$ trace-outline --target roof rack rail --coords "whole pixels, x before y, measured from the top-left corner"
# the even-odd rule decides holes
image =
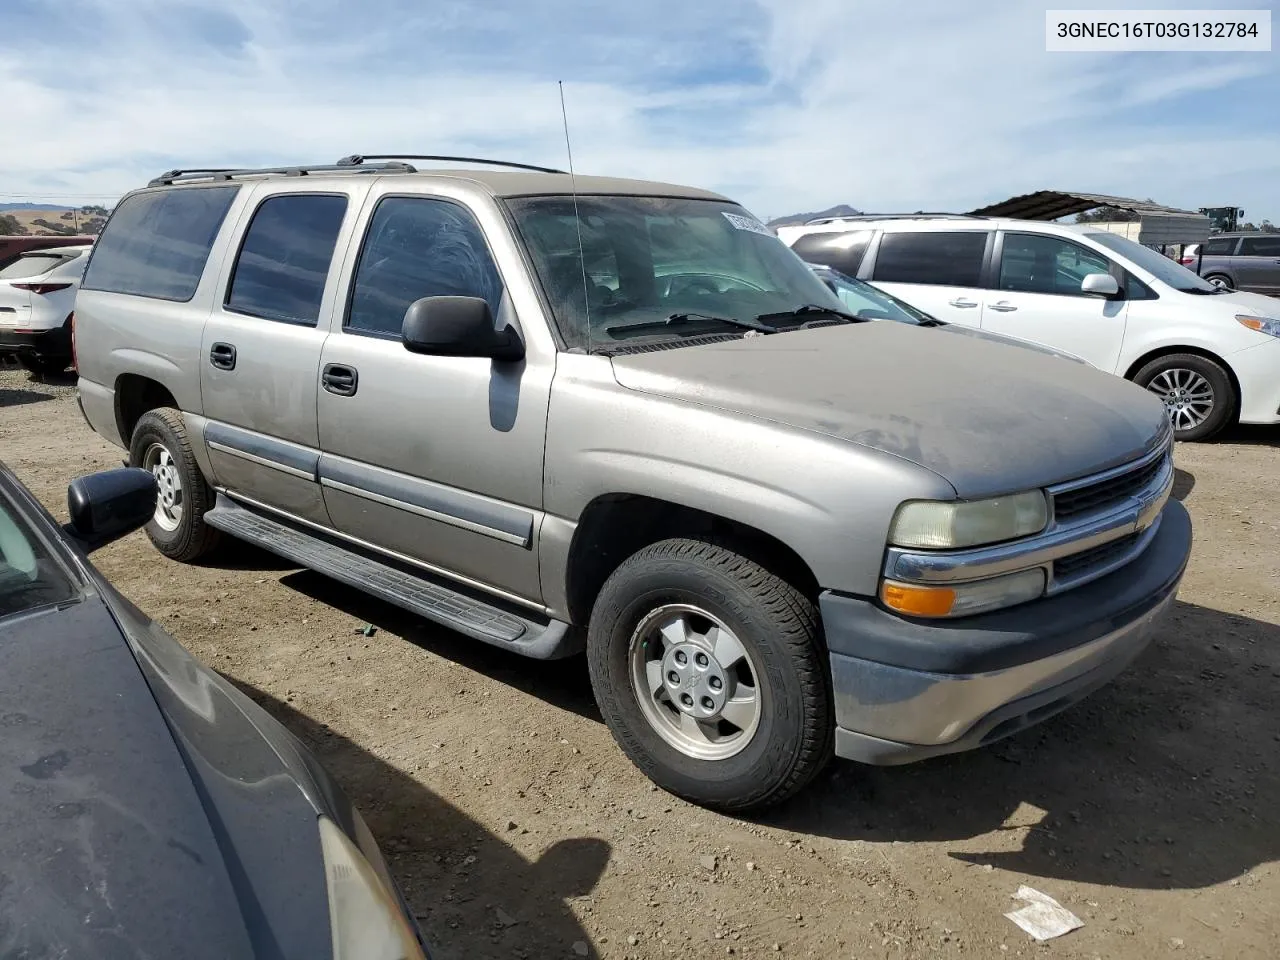
[[[554,174],[567,174],[564,170],[528,164],[492,159],[455,156],[400,154],[355,154],[338,160],[338,166],[344,168],[363,165],[370,160],[380,161],[405,160],[459,162],[498,166]]]
[[[958,213],[921,211],[913,213],[861,214],[855,215],[816,218],[812,220],[806,221],[805,225],[812,225],[850,221],[868,221],[898,219],[977,219],[981,220],[990,218],[978,215]]]
[[[179,169],[168,171],[149,181],[148,186],[158,186],[204,179],[212,181],[224,181],[243,176],[277,174],[296,177],[319,173],[370,173],[382,171],[417,172],[411,164],[396,162],[367,164],[358,170],[353,170],[350,164],[334,164],[304,165],[284,167],[246,168],[203,168]]]

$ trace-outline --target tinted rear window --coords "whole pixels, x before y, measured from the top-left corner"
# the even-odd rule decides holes
[[[219,186],[167,190],[130,196],[117,207],[92,253],[82,288],[178,301],[190,300],[196,289],[215,238],[240,185]]]
[[[24,255],[0,270],[0,279],[14,279],[40,276],[62,263],[64,258],[50,255]]]
[[[878,281],[971,287],[979,287],[988,233],[984,231],[954,231],[950,232],[889,232],[882,236],[876,258],[874,279]]]
[[[1203,253],[1205,256],[1214,255],[1229,255],[1233,253],[1237,242],[1236,238],[1218,238],[1206,242],[1203,246]]]
[[[316,324],[338,234],[348,203],[345,195],[276,195],[264,200],[254,214],[238,256],[226,302],[226,309],[266,319],[297,323]]]
[[[797,239],[791,248],[803,259],[810,263],[826,265],[849,277],[855,277],[866,252],[872,235],[872,231],[852,231],[848,232],[823,232],[807,234]]]
[[[1240,256],[1257,256],[1280,257],[1280,235],[1264,237],[1250,237],[1242,238],[1240,250]]]

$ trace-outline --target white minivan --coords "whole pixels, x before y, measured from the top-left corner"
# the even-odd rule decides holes
[[[1280,424],[1280,299],[1219,288],[1160,253],[1118,235],[1080,225],[956,215],[913,215],[897,217],[850,217],[777,228],[778,237],[806,260],[869,282],[938,319],[1035,342],[1080,357],[1095,366],[1134,381],[1162,397],[1179,440],[1206,440],[1231,423]]]

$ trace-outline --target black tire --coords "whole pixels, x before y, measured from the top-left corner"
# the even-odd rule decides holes
[[[1226,275],[1218,273],[1210,273],[1202,278],[1207,282],[1212,283],[1220,280],[1222,285],[1229,289],[1235,289],[1231,279]]]
[[[182,491],[182,515],[175,529],[167,531],[155,518],[147,524],[146,531],[153,544],[165,556],[181,562],[191,562],[211,551],[220,541],[220,532],[204,523],[204,514],[214,505],[215,493],[205,479],[193,455],[183,419],[179,411],[171,408],[158,408],[145,413],[138,421],[134,429],[130,446],[130,465],[144,467],[144,457],[153,444],[161,444],[166,448],[178,473]]]
[[[1174,435],[1176,440],[1187,442],[1205,441],[1211,439],[1234,421],[1239,399],[1229,374],[1219,363],[1202,355],[1178,353],[1160,357],[1144,365],[1134,376],[1134,383],[1149,389],[1151,384],[1160,374],[1176,369],[1191,370],[1203,377],[1209,384],[1213,392],[1212,406],[1208,415],[1200,424],[1182,430],[1174,419]]]
[[[57,374],[66,370],[70,364],[70,359],[19,354],[18,361],[23,368],[32,373],[39,375]]]
[[[719,544],[691,539],[671,539],[652,544],[628,558],[607,580],[594,606],[589,625],[587,649],[592,687],[604,718],[620,748],[655,784],[698,805],[728,811],[759,809],[784,801],[808,784],[832,757],[834,728],[832,700],[817,611],[813,603],[791,585],[749,559]],[[631,681],[631,642],[636,628],[648,613],[670,603],[692,604],[714,615],[735,633],[752,659],[761,710],[756,730],[738,754],[722,759],[699,759],[677,749],[661,736],[643,712]]]

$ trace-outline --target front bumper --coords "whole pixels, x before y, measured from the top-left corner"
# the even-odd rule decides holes
[[[1173,500],[1164,507],[1158,532],[1141,555],[1121,569],[1077,589],[1009,609],[948,622],[908,619],[891,613],[871,601],[827,592],[819,600],[830,657],[837,723],[835,752],[841,757],[879,765],[899,764],[982,746],[1040,722],[1088,695],[1120,673],[1146,646],[1157,623],[1174,600],[1190,552],[1192,524],[1184,506]]]
[[[1280,423],[1280,339],[1272,338],[1265,342],[1229,355],[1227,359],[1241,387],[1239,419],[1244,424],[1271,424]]]
[[[13,353],[40,357],[63,358],[70,358],[72,353],[70,331],[65,327],[28,331],[0,326],[0,353]]]

